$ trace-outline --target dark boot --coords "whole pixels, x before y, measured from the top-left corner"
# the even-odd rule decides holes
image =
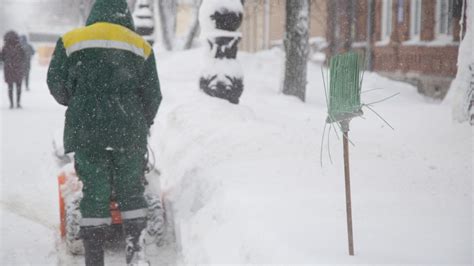
[[[29,79],[30,71],[28,68],[25,75],[25,83],[26,91],[29,91]]]
[[[10,84],[8,86],[8,94],[10,102],[10,109],[12,109],[14,107],[13,102],[13,86],[14,85]]]
[[[104,250],[103,248],[105,240],[105,226],[89,226],[87,227],[81,227],[81,236],[83,240],[84,247],[85,253],[85,266],[104,266]]]
[[[146,224],[146,218],[139,218],[133,219],[124,220],[123,225],[126,243],[126,261],[127,265],[146,265],[147,263],[145,256],[145,242],[144,240]]]
[[[21,83],[18,83],[16,88],[17,90],[17,108],[21,108],[20,102],[21,96],[21,92],[22,88],[21,87]]]

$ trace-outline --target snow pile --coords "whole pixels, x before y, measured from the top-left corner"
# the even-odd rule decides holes
[[[452,106],[453,112],[453,118],[459,122],[463,122],[469,119],[468,114],[468,110],[471,99],[474,99],[474,94],[471,82],[474,82],[473,78],[474,72],[474,54],[472,50],[474,44],[473,41],[473,30],[474,2],[467,1],[466,14],[467,19],[466,26],[466,32],[464,38],[461,43],[459,48],[457,76],[452,83],[445,101]]]
[[[169,199],[174,202],[175,220],[178,226],[184,263],[311,263],[369,263],[468,264],[472,261],[471,214],[471,151],[469,145],[472,135],[467,125],[450,124],[449,108],[424,100],[412,86],[386,79],[372,73],[366,73],[362,90],[385,89],[363,93],[363,101],[367,103],[400,92],[400,96],[377,105],[377,109],[397,130],[392,132],[373,114],[366,114],[366,120],[358,119],[351,124],[350,137],[357,147],[351,147],[354,229],[356,257],[347,256],[342,145],[332,132],[330,142],[323,149],[324,168],[320,166],[320,143],[326,112],[320,65],[309,63],[308,105],[292,98],[278,93],[279,77],[284,55],[277,49],[256,54],[241,54],[239,59],[244,67],[246,92],[242,96],[240,105],[232,105],[222,100],[208,97],[195,89],[198,71],[185,62],[199,61],[200,50],[163,56],[159,61],[164,100],[153,132],[152,145],[157,152],[158,164],[162,173],[162,187]],[[327,147],[331,149],[334,165],[329,164]]]
[[[134,20],[136,21],[135,25],[138,29],[138,27],[147,28],[154,28],[155,24],[153,20],[151,19],[142,19],[140,20]],[[146,37],[145,35],[144,38]]]
[[[65,240],[68,250],[74,254],[84,254],[84,247],[79,235],[80,227],[81,214],[79,210],[79,206],[80,202],[83,197],[82,188],[83,188],[83,184],[75,173],[74,165],[71,163],[64,166],[62,169],[60,185],[60,194],[64,204],[64,218]]]
[[[64,178],[64,184],[60,185],[60,190],[63,198],[66,205],[68,205],[79,198],[82,198],[82,189],[83,185],[77,176],[73,164],[68,164],[61,169]]]
[[[134,11],[132,15],[137,33],[144,37],[148,41],[152,43],[154,42],[155,36],[154,30],[155,28],[155,23],[153,15],[153,6],[149,0],[140,0],[136,2]]]
[[[243,6],[241,0],[204,0],[201,5],[199,13],[199,20],[201,29],[204,34],[201,36],[206,36],[211,32],[215,31],[216,27],[216,20],[212,19],[213,15],[217,12],[223,14],[228,13],[243,14]]]
[[[239,62],[235,60],[225,59],[218,59],[212,58],[205,61],[205,64],[203,64],[203,69],[202,76],[206,78],[213,77],[211,76],[217,75],[216,80],[212,80],[214,84],[218,80],[226,80],[226,76],[237,78],[243,78],[243,73],[242,68]]]

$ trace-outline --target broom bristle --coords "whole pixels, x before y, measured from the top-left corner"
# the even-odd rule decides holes
[[[360,113],[361,107],[360,92],[361,94],[361,84],[363,60],[362,56],[360,54],[352,52],[337,55],[332,58],[330,62],[329,98],[329,115],[332,120],[340,120],[339,118],[350,116],[355,116]]]

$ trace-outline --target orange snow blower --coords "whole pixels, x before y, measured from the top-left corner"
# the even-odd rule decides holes
[[[59,203],[60,225],[60,232],[61,238],[65,240],[66,248],[72,255],[80,255],[84,253],[83,245],[80,235],[80,222],[81,216],[79,207],[82,196],[82,183],[77,176],[72,163],[63,168],[57,178],[58,186]],[[163,237],[165,225],[165,221],[164,210],[161,199],[158,193],[147,186],[144,196],[148,206],[146,235],[145,233],[146,243],[150,244],[159,242]],[[110,201],[110,212],[112,220],[111,225],[107,227],[106,233],[107,241],[118,243],[122,238],[122,219],[118,204],[112,197]]]
[[[60,224],[60,232],[62,237],[66,237],[66,206],[64,196],[63,198],[62,186],[66,185],[67,178],[68,178],[65,172],[61,172],[58,177],[58,182],[59,202]],[[122,220],[120,212],[118,207],[118,203],[112,199],[110,202],[110,211],[113,225],[118,224],[122,224]],[[79,192],[82,186],[75,184],[73,188],[73,192]],[[70,173],[70,175],[76,176],[75,173]]]

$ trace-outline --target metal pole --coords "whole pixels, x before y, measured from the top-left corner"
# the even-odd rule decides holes
[[[350,179],[349,156],[349,146],[348,139],[349,125],[349,121],[346,120],[341,122],[341,126],[343,131],[343,139],[344,161],[345,184],[346,204],[347,230],[348,234],[348,239],[349,255],[353,256],[354,254],[353,232],[352,223],[352,215],[351,196]]]

